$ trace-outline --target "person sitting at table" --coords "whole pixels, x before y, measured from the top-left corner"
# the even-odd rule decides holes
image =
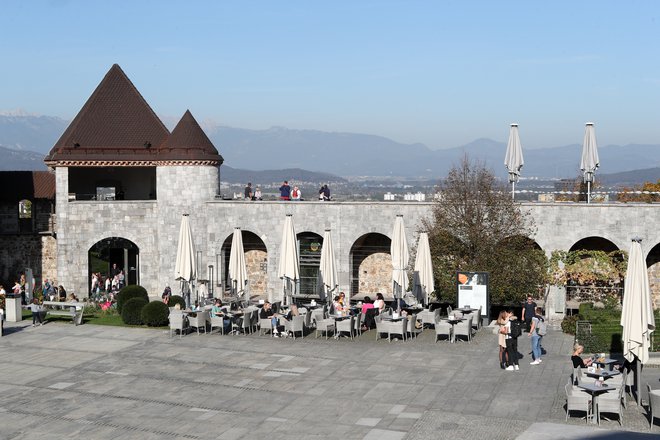
[[[361,327],[362,331],[366,331],[371,328],[375,327],[375,320],[376,310],[374,306],[373,302],[369,296],[365,296],[362,305],[361,312],[364,317],[364,322]]]
[[[300,316],[300,313],[298,308],[296,304],[292,304],[288,312],[284,317],[287,321],[291,321],[294,316]]]
[[[211,310],[212,316],[221,317],[223,318],[223,333],[226,334],[231,332],[231,320],[226,317],[225,312],[226,309],[223,307],[221,299],[215,299],[215,303]]]
[[[592,365],[592,358],[586,358],[584,359],[580,356],[583,352],[584,348],[581,344],[577,343],[574,346],[574,351],[572,357],[571,355],[571,360],[574,368],[580,367],[585,368]]]
[[[346,309],[343,304],[340,300],[340,296],[335,296],[333,300],[333,305],[335,313],[336,314],[342,314]]]
[[[272,331],[273,337],[279,337],[280,333],[278,329],[278,316],[273,312],[271,302],[265,302],[259,313],[260,319],[269,319],[270,317],[272,327]]]
[[[374,302],[374,307],[377,311],[378,313],[376,314],[379,314],[384,310],[385,306],[384,298],[381,292],[376,294],[376,299]]]

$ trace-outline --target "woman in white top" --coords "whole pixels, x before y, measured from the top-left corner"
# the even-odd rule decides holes
[[[373,304],[375,309],[378,310],[378,313],[382,312],[382,311],[385,307],[384,297],[383,297],[382,293],[377,293],[376,295],[376,299]]]

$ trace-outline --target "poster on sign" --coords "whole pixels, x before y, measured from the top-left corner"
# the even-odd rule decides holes
[[[461,308],[481,309],[482,316],[488,314],[489,309],[488,272],[467,272],[459,271],[457,274],[457,291],[458,307]]]

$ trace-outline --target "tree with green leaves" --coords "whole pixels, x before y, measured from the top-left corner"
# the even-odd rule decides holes
[[[522,210],[519,204],[513,201],[509,192],[482,163],[471,161],[466,155],[459,165],[453,167],[439,187],[439,197],[433,209],[432,217],[424,221],[423,227],[428,231],[436,285],[436,294],[443,300],[456,302],[456,271],[488,272],[491,302],[501,304],[522,301],[528,293],[537,296],[540,287],[544,285],[547,275],[547,258],[532,239],[535,233],[535,226],[530,214]]]

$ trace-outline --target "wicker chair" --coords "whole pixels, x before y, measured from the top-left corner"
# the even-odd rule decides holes
[[[327,319],[316,320],[316,337],[318,338],[319,333],[325,333],[326,339],[328,339],[328,333],[331,331],[336,332],[336,324],[334,319],[326,318]]]
[[[437,343],[440,336],[446,336],[449,343],[452,339],[452,325],[445,321],[441,321],[441,319],[437,316],[434,324],[436,336],[435,341]]]
[[[343,332],[348,332],[350,336],[351,340],[353,339],[355,330],[355,316],[351,315],[351,316],[336,322],[335,324],[336,326],[337,335],[339,335]]]
[[[225,324],[224,326],[225,317],[223,316],[217,316],[215,315],[210,318],[211,327],[210,329],[212,334],[214,328],[220,328],[220,332],[223,336],[225,333]]]
[[[570,382],[565,385],[566,399],[566,420],[567,422],[570,415],[570,411],[581,411],[587,413],[585,418],[587,423],[591,414],[591,400],[589,395],[583,392],[578,391],[574,389],[572,384]]]
[[[412,315],[408,317],[408,327],[407,332],[410,334],[411,338],[416,338],[418,334],[420,334],[423,330],[423,325],[419,328],[415,327],[418,321],[418,315],[416,314],[412,314]]]
[[[472,319],[471,317],[466,320],[460,322],[455,326],[454,331],[454,337],[459,336],[465,336],[468,342],[471,342],[472,330]]]
[[[652,390],[648,382],[646,386],[647,388],[649,397],[648,402],[648,407],[647,411],[649,415],[649,429],[652,430],[654,422],[654,418],[660,418],[660,390]]]
[[[174,331],[179,330],[180,338],[182,337],[183,331],[186,327],[186,321],[183,313],[179,312],[172,311],[169,315],[169,322],[170,336],[171,338]]]
[[[199,328],[203,328],[205,334],[206,332],[206,325],[209,318],[209,313],[206,311],[201,311],[196,313],[196,316],[188,316],[188,320],[190,328],[195,328],[199,336]]]
[[[291,320],[284,320],[284,326],[286,332],[292,332],[293,337],[295,341],[297,331],[301,333],[301,337],[304,337],[304,326],[305,316],[293,316]]]
[[[598,396],[597,407],[597,416],[598,426],[600,423],[601,413],[616,413],[618,416],[620,425],[623,426],[623,407],[621,402],[623,394],[623,386],[615,390],[615,392],[602,394]]]

